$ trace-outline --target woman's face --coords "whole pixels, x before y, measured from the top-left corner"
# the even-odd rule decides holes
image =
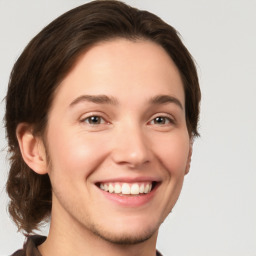
[[[53,190],[52,223],[57,227],[65,229],[69,228],[69,232],[75,232],[90,233],[113,242],[135,243],[156,236],[159,226],[172,209],[180,193],[182,187],[184,176],[188,170],[191,153],[191,145],[185,118],[185,101],[183,86],[179,72],[174,63],[162,47],[152,42],[143,40],[133,41],[122,39],[116,39],[111,41],[99,43],[91,48],[81,56],[75,66],[62,82],[57,90],[49,115],[47,130],[47,150],[51,161],[51,165],[48,170]]]

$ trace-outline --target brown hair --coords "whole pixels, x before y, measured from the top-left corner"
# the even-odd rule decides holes
[[[179,70],[184,84],[186,119],[188,131],[191,137],[198,136],[197,126],[199,113],[200,91],[196,69],[192,57],[181,41],[175,29],[164,22],[158,17],[151,13],[133,8],[119,1],[107,1],[101,0],[88,3],[71,10],[61,16],[52,22],[33,38],[16,62],[11,73],[6,100],[6,111],[5,120],[10,157],[10,170],[7,185],[7,192],[10,198],[9,211],[19,230],[24,230],[27,234],[38,228],[39,224],[49,216],[51,211],[51,185],[48,175],[38,175],[27,166],[23,160],[19,147],[16,135],[16,128],[19,123],[24,122],[31,124],[34,129],[34,133],[43,136],[47,122],[47,115],[57,87],[70,70],[79,56],[89,47],[98,42],[118,37],[125,38],[132,40],[139,39],[145,39],[153,41],[163,47],[175,63]]]

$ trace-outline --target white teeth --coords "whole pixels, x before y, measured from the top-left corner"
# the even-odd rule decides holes
[[[148,193],[149,191],[149,185],[148,183],[144,189],[144,193]]]
[[[122,194],[130,194],[130,190],[131,192],[129,184],[125,183],[123,183],[122,188]]]
[[[140,194],[139,193],[140,191],[139,186],[136,182],[135,184],[132,184],[131,188],[131,192],[130,193],[134,195]]]
[[[150,183],[149,186],[149,193],[151,191],[152,187],[152,183]]]
[[[109,184],[109,192],[112,193],[114,192],[114,188],[112,184]]]
[[[131,183],[133,184],[127,183],[101,183],[99,187],[103,190],[110,193],[120,194],[127,195],[133,195],[146,194],[150,192],[152,188],[152,183],[150,182],[141,182],[137,183]]]
[[[144,184],[141,184],[139,192],[142,193],[144,193]]]
[[[119,184],[115,184],[114,191],[114,193],[118,194],[121,193],[122,189],[120,185]]]

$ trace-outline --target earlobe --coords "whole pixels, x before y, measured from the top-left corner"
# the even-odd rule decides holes
[[[20,123],[17,127],[16,131],[16,135],[18,140],[20,149],[23,159],[28,166],[34,171],[39,174],[45,174],[48,172],[47,167],[47,161],[46,157],[45,150],[42,139],[41,138],[34,135],[33,132],[32,126],[26,123]]]
[[[189,148],[189,152],[187,160],[186,168],[185,171],[185,175],[189,173],[191,160],[192,157],[193,141],[191,140]]]

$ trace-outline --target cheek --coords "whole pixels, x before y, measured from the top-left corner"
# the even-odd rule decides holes
[[[156,149],[156,153],[160,159],[162,163],[171,175],[184,175],[188,160],[189,156],[190,143],[189,136],[185,133],[180,133],[182,134],[166,136],[165,138],[160,139],[155,147]]]
[[[97,135],[93,136],[91,134],[75,133],[70,134],[67,132],[59,130],[58,135],[50,136],[54,134],[49,133],[48,139],[49,143],[49,153],[54,171],[70,176],[71,179],[77,176],[82,177],[86,179],[90,174],[101,162],[107,153],[107,144],[104,140],[97,138]]]

